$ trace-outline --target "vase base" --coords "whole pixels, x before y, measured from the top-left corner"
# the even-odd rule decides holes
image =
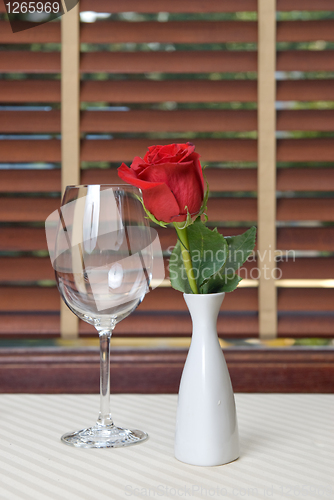
[[[195,466],[204,467],[210,467],[221,466],[226,465],[235,461],[239,459],[239,455],[234,458],[225,460],[214,460],[212,461],[208,460],[204,462],[205,461],[198,461],[190,459],[189,460],[180,458],[175,455],[175,458],[179,461],[186,464]]]
[[[68,445],[83,448],[115,448],[128,446],[140,443],[148,439],[148,434],[142,431],[125,429],[114,426],[102,426],[96,425],[96,426],[78,431],[64,434],[61,438],[62,442]]]

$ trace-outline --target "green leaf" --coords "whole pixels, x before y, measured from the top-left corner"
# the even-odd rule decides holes
[[[204,180],[205,180],[206,184],[206,191],[204,195],[203,202],[201,206],[200,210],[198,214],[199,218],[203,213],[205,216],[205,217],[207,221],[207,216],[205,212],[206,212],[207,208],[207,204],[209,196],[210,190],[209,188],[209,184],[206,177],[204,173],[204,169],[207,167],[203,167],[202,171]]]
[[[224,237],[228,245],[228,254],[225,266],[220,269],[217,273],[208,280],[202,284],[201,293],[205,294],[210,293],[227,292],[234,291],[241,279],[241,278],[235,274],[239,267],[245,262],[252,252],[255,244],[256,228],[252,227],[241,235],[230,237]]]
[[[187,228],[190,253],[195,276],[198,288],[225,265],[227,255],[227,244],[223,236],[216,231],[213,231],[207,228],[199,217],[192,225]]]
[[[226,292],[231,292],[235,290],[238,284],[242,279],[241,277],[235,274],[232,276],[228,276],[223,273],[218,273],[203,285],[202,289],[202,293],[205,294]]]
[[[222,291],[225,292],[230,292],[234,291],[237,287],[240,281],[242,281],[242,279],[244,279],[237,275],[231,276],[233,277],[226,276],[224,286],[223,284]]]
[[[189,247],[195,276],[200,293],[204,294],[226,292],[233,292],[242,278],[234,273],[247,259],[251,254],[255,244],[256,227],[251,228],[243,234],[238,236],[224,238],[216,228],[212,230],[208,229],[198,217],[194,223],[186,228],[189,242]],[[179,240],[172,253],[169,264],[171,283],[174,288],[185,293],[192,293],[187,277],[182,258],[180,242]]]
[[[194,221],[193,220],[191,214],[190,214],[187,206],[185,207],[187,211],[187,216],[186,221],[182,222],[173,222],[174,226],[178,227],[178,229],[182,230],[186,228],[190,225],[192,225]]]
[[[174,248],[170,257],[169,264],[170,281],[173,288],[184,293],[192,293],[187,276],[182,257],[181,252],[181,245],[179,239]]]
[[[252,227],[241,235],[229,237],[224,237],[228,245],[228,255],[225,267],[225,273],[229,275],[230,274],[234,274],[235,272],[248,258],[251,255],[255,245],[256,231],[256,227]]]

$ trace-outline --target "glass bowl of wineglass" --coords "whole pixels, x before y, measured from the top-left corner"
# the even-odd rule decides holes
[[[142,442],[149,436],[143,431],[126,429],[116,426],[113,422],[110,411],[110,340],[114,327],[135,310],[152,286],[153,266],[153,254],[160,262],[160,266],[155,265],[155,269],[163,269],[162,255],[156,232],[150,227],[141,204],[141,193],[139,189],[126,185],[83,185],[67,187],[59,210],[50,215],[46,222],[46,231],[50,256],[60,294],[65,303],[76,316],[95,327],[100,338],[100,411],[96,424],[88,428],[65,434],[61,438],[64,443],[77,447],[90,448],[122,447]]]

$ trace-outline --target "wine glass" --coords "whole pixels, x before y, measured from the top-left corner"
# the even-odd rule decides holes
[[[139,189],[126,185],[83,185],[67,187],[62,202],[61,208],[47,219],[46,228],[49,251],[55,272],[58,288],[62,298],[71,311],[81,319],[95,327],[99,335],[100,343],[100,412],[96,424],[89,428],[65,434],[61,438],[64,443],[78,447],[89,448],[122,447],[138,443],[147,439],[148,435],[144,431],[124,429],[114,425],[110,412],[110,339],[116,324],[133,312],[143,299],[149,290],[153,269],[153,236],[140,201],[141,193]],[[51,229],[54,219],[58,219],[57,229],[53,239]]]

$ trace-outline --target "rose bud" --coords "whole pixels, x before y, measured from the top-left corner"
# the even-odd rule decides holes
[[[143,159],[135,156],[130,168],[123,163],[118,169],[118,174],[121,179],[142,190],[144,206],[158,220],[166,223],[177,222],[184,222],[187,218],[187,210],[191,215],[195,215],[200,211],[204,196],[204,183],[201,164],[199,160],[199,156],[195,151],[195,146],[189,143],[183,144],[176,144],[151,146]]]

